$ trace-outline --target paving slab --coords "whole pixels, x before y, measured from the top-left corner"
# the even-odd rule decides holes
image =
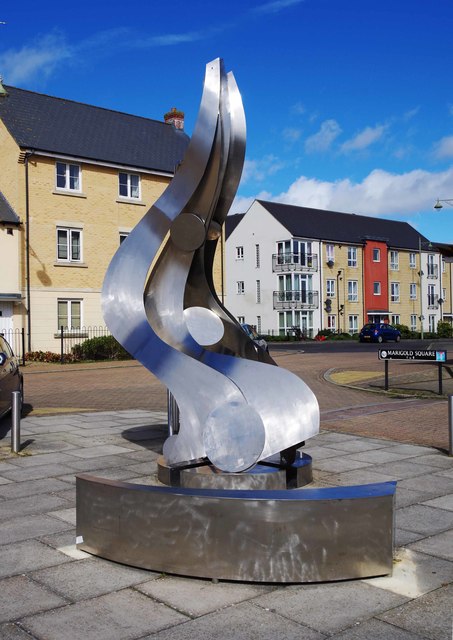
[[[338,634],[330,636],[329,640],[426,640],[426,636],[421,636],[376,619],[373,619],[349,628]]]
[[[343,582],[339,583],[322,584],[299,588],[290,588],[262,596],[252,601],[257,605],[274,611],[285,617],[305,625],[322,633],[332,634],[403,603],[407,601],[408,597],[368,585],[362,582]]]
[[[420,490],[427,495],[426,499],[434,498],[443,496],[453,492],[453,478],[443,477],[444,472],[436,472],[424,475],[418,478],[409,478],[399,481],[398,485],[405,488]]]
[[[115,445],[100,445],[98,446],[90,446],[80,450],[74,451],[73,455],[82,458],[93,458],[119,454],[121,454],[131,450],[126,447],[122,447]]]
[[[420,505],[412,505],[396,511],[396,526],[416,533],[420,533],[426,536],[439,533],[453,527],[453,513],[442,509]]]
[[[432,640],[451,640],[452,628],[452,616],[453,586],[449,585],[427,594],[415,600],[378,615],[378,618],[396,626],[421,635]]]
[[[65,563],[70,561],[69,557],[59,552],[36,540],[29,540],[0,545],[0,578],[8,577],[34,570]]]
[[[0,622],[14,621],[26,615],[52,609],[65,605],[66,601],[61,597],[53,593],[46,588],[37,584],[25,576],[16,576],[0,580]]]
[[[395,453],[392,449],[384,448],[369,451],[355,452],[350,454],[349,458],[360,461],[375,464],[395,463],[411,456],[406,453]]]
[[[75,526],[76,524],[76,508],[75,507],[71,508],[67,508],[49,512],[48,515],[58,518]]]
[[[69,524],[61,520],[43,514],[41,515],[32,515],[10,519],[6,522],[0,521],[0,545],[32,539],[47,534],[60,532],[74,527]]]
[[[53,591],[58,593],[73,602],[89,599],[145,582],[149,584],[161,575],[157,573],[138,569],[88,556],[86,559],[68,564],[57,566],[47,569],[35,571],[29,575],[33,580],[46,586]]]
[[[144,640],[199,640],[275,640],[279,638],[287,640],[324,640],[326,636],[316,631],[277,614],[269,610],[265,610],[249,603],[243,603],[236,606],[229,607],[187,622],[176,627],[139,639]]]
[[[198,617],[205,614],[214,612],[218,609],[245,601],[272,590],[270,586],[221,582],[215,583],[209,580],[198,580],[173,577],[163,577],[148,583],[141,584],[136,589],[192,617]]]
[[[341,457],[332,457],[325,459],[319,459],[313,462],[313,466],[317,469],[331,473],[339,473],[345,471],[349,471],[370,466],[370,463],[354,460],[342,453]]]
[[[441,508],[446,510],[453,511],[453,493],[433,499],[422,502],[423,505]]]
[[[16,624],[12,623],[6,623],[4,624],[0,624],[0,638],[3,640],[36,640],[36,638],[19,628]]]
[[[76,603],[53,611],[24,618],[21,623],[24,628],[37,636],[46,640],[60,640],[65,637],[74,640],[132,640],[187,620],[185,616],[161,604],[156,603],[144,595],[130,589],[120,591]]]
[[[74,460],[74,456],[70,454],[62,452],[58,452],[54,453],[50,453],[38,455],[34,455],[18,456],[11,459],[11,464],[17,467],[29,467],[54,464],[64,464],[73,460]]]
[[[39,497],[39,501],[35,496],[4,500],[0,502],[0,521],[30,514],[34,514],[45,513],[63,506],[66,506],[65,501],[59,497],[48,494],[44,494]]]
[[[48,477],[40,479],[20,482],[14,482],[10,481],[7,485],[0,486],[0,497],[7,499],[15,499],[30,496],[56,492],[67,489],[67,485],[63,482],[55,478]]]
[[[412,481],[413,487],[408,485],[408,488],[419,488],[420,490],[424,490],[425,478],[429,474],[438,472],[440,468],[430,465],[422,464],[423,458],[417,457],[412,457],[412,458],[380,464],[376,464],[374,471],[378,473],[392,474],[399,484],[403,483],[404,480],[413,479]],[[417,481],[416,477],[423,477]],[[410,483],[404,483],[409,485]]]
[[[424,534],[416,533],[399,528],[397,528],[395,532],[394,543],[395,548],[403,547],[409,545],[414,542],[421,540],[425,538]]]
[[[410,545],[410,549],[418,551],[434,556],[447,559],[453,562],[453,530],[450,530],[425,538]]]
[[[12,466],[11,470],[6,470],[2,472],[2,475],[10,480],[17,482],[20,482],[28,480],[36,480],[42,478],[50,478],[67,473],[68,467],[61,464],[44,464],[46,465],[35,466],[28,468],[18,468]]]

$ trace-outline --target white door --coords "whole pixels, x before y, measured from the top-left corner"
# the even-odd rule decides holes
[[[12,331],[13,327],[13,306],[12,302],[0,302],[0,334],[5,333],[5,337],[8,338],[8,332]]]

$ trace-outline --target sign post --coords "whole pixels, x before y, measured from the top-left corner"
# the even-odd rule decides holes
[[[447,351],[443,350],[409,349],[405,350],[397,349],[379,349],[378,354],[379,360],[384,360],[385,374],[384,388],[387,392],[389,387],[388,364],[390,360],[396,360],[429,362],[438,363],[438,392],[441,396],[443,392],[442,371],[442,363],[445,363],[447,359]]]

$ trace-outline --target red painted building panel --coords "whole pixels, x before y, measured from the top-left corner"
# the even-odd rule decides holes
[[[387,263],[388,259],[387,254],[388,248],[386,243],[372,240],[368,240],[364,247],[364,320],[368,322],[370,312],[381,312],[381,314],[388,314],[389,295],[388,290],[388,270]],[[380,282],[380,294],[375,294],[375,283]],[[382,316],[381,321],[385,319]]]

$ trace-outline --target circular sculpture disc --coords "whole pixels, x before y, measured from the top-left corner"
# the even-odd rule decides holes
[[[213,345],[220,341],[224,334],[224,327],[220,318],[212,311],[206,308],[197,306],[184,309],[184,318],[189,332],[194,339],[199,345],[206,346]]]
[[[207,419],[205,428],[203,432],[203,442],[207,456],[212,463],[221,470],[231,472],[239,472],[247,470],[257,463],[262,453],[265,443],[265,431],[263,423],[258,413],[248,405],[233,401],[224,403],[211,412]]]
[[[206,233],[204,222],[198,215],[191,213],[181,213],[173,222],[171,225],[170,232],[171,239],[178,248],[184,251],[194,251],[200,247],[205,241]]]

